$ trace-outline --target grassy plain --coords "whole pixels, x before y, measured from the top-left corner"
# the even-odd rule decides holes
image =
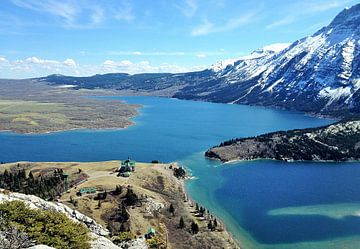
[[[132,124],[130,118],[136,115],[138,106],[134,105],[130,105],[119,101],[103,101],[87,98],[85,96],[98,95],[107,95],[109,92],[97,90],[75,90],[59,87],[46,85],[45,83],[28,80],[0,80],[0,130],[7,130],[19,133],[41,133],[77,129],[109,129],[124,128]]]

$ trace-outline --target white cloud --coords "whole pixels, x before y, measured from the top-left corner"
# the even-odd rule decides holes
[[[50,65],[54,65],[59,64],[61,63],[55,60],[48,60],[40,59],[36,57],[30,57],[26,59],[25,58],[25,62],[31,63],[33,64]]]
[[[3,77],[9,78],[10,77],[23,78],[38,77],[53,74],[59,74],[81,76],[87,76],[96,74],[111,73],[127,73],[131,74],[144,73],[162,73],[166,72],[175,73],[193,71],[201,70],[207,67],[203,66],[197,66],[189,67],[166,63],[155,65],[147,61],[134,62],[129,60],[122,60],[118,61],[112,60],[105,60],[101,65],[82,65],[77,63],[72,59],[65,59],[64,61],[44,59],[34,56],[22,60],[8,61],[6,58],[0,57],[0,66],[2,70],[0,70],[0,78]]]
[[[200,36],[207,35],[213,33],[217,33],[231,31],[257,20],[256,14],[257,16],[258,11],[253,11],[255,12],[250,12],[239,17],[227,20],[225,23],[215,25],[215,24],[206,19],[203,20],[203,23],[196,27],[191,31],[191,35],[194,36]]]
[[[70,58],[66,59],[63,63],[64,65],[74,67],[77,65],[75,61],[72,59],[68,59]]]
[[[102,65],[103,68],[99,70],[104,73],[110,73],[123,72],[132,74],[145,73],[163,73],[167,72],[176,73],[192,71],[201,70],[205,68],[204,66],[190,67],[185,67],[177,65],[167,63],[163,63],[159,65],[153,65],[148,61],[132,62],[128,60],[116,61],[110,60],[106,60]]]
[[[0,57],[0,63],[5,63],[9,61],[4,57]]]
[[[107,52],[108,55],[115,56],[135,56],[133,55],[142,56],[147,56],[145,57],[154,56],[175,56],[173,57],[181,56],[181,57],[185,56],[189,56],[194,57],[192,56],[201,57],[224,55],[228,54],[229,53],[224,50],[220,50],[216,51],[195,51],[191,52],[177,51],[172,52],[170,51],[154,51],[150,52],[144,51],[111,51]]]
[[[206,54],[204,53],[200,53],[196,54],[196,57],[201,58],[205,58],[206,56]]]

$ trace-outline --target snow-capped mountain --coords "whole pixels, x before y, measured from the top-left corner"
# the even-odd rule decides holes
[[[256,50],[248,56],[222,61],[203,71],[178,74],[141,74],[137,75],[119,74],[98,75],[90,77],[58,77],[54,75],[40,79],[55,84],[68,84],[75,85],[80,88],[109,88],[121,90],[129,90],[149,94],[225,103],[262,105],[267,106],[275,106],[303,111],[334,114],[338,112],[343,114],[347,111],[360,114],[360,3],[341,12],[331,23],[314,34],[289,44],[275,44]]]
[[[322,111],[359,108],[360,86],[360,4],[343,11],[327,26],[310,36],[297,41],[290,45],[280,46],[270,46],[278,49],[262,49],[254,51],[251,55],[230,63],[226,62],[221,64],[223,68],[219,71],[220,65],[209,68],[215,72],[220,79],[224,80],[227,84],[222,83],[223,87],[216,92],[212,92],[201,96],[217,102],[222,95],[226,95],[224,102],[235,103],[242,103],[283,106],[308,111]],[[230,87],[231,96],[228,95]]]

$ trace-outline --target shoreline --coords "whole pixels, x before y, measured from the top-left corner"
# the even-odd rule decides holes
[[[228,237],[237,249],[241,249],[241,241],[238,241],[231,231],[228,229],[228,225],[220,218],[217,215],[213,214],[212,214],[219,222],[221,225],[224,232]],[[193,203],[198,203],[193,199],[191,198],[191,194],[187,191],[185,186],[188,181],[194,180],[197,178],[196,177],[190,174],[189,176],[188,174],[188,170],[185,168],[187,175],[185,178],[180,180],[180,184],[183,192],[186,196],[185,198],[189,201]],[[178,162],[174,162],[177,164],[178,164]],[[200,201],[199,204],[201,204]]]
[[[88,128],[86,127],[66,129],[62,130],[58,130],[42,132],[28,132],[22,133],[24,132],[18,132],[15,130],[0,130],[0,134],[3,133],[9,133],[17,135],[41,135],[54,134],[63,132],[80,131],[93,131],[98,132],[105,131],[103,132],[110,131],[118,131],[123,130],[136,125],[136,122],[132,121],[128,121],[131,123],[123,127],[107,128]],[[134,116],[130,118],[133,118],[137,116],[137,115]]]
[[[296,163],[335,163],[333,164],[340,163],[359,163],[360,161],[360,160],[350,159],[345,161],[327,160],[290,160],[292,159],[286,160],[280,160],[273,158],[265,158],[245,159],[235,159],[227,161],[222,161],[222,160],[218,158],[213,158],[204,156],[209,160],[214,160],[222,163],[222,165],[232,164],[237,163],[247,162],[266,161],[271,161],[289,163],[289,164]]]

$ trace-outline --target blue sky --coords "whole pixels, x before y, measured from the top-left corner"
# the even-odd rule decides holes
[[[202,69],[222,59],[234,58],[247,54],[260,47],[274,43],[292,42],[305,36],[310,35],[323,26],[327,25],[341,10],[359,2],[350,0],[304,0],[300,1],[276,0],[116,0],[0,0],[0,78],[19,78],[40,76],[56,73],[71,75],[90,75],[98,73],[117,72],[139,73],[144,72],[182,72]]]

